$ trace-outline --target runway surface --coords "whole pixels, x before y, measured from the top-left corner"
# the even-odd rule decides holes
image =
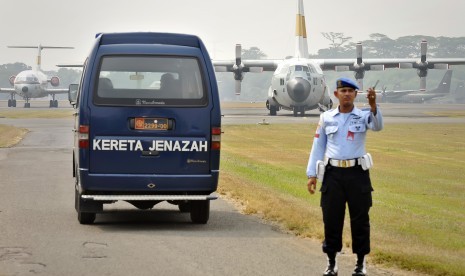
[[[379,107],[386,123],[465,123],[465,104],[387,104],[380,104]],[[283,110],[279,111],[277,116],[270,116],[268,110],[264,107],[258,107],[260,104],[252,103],[244,103],[239,107],[228,104],[226,108],[222,108],[222,114],[224,115],[223,124],[253,124],[262,122],[275,123],[318,123],[320,112],[316,110],[309,111],[302,117],[294,117],[292,112]],[[360,105],[356,105],[360,108],[368,108],[368,106]]]

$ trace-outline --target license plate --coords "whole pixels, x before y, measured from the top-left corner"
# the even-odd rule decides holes
[[[134,128],[138,130],[168,130],[168,119],[164,118],[135,118],[135,123]]]

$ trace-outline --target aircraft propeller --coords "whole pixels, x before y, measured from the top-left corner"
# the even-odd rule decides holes
[[[426,55],[427,53],[427,42],[426,40],[422,40],[420,46],[420,60],[415,63],[416,64],[406,63],[399,63],[399,68],[404,69],[418,68],[417,69],[417,74],[420,78],[420,90],[425,91],[426,89],[426,78],[428,73],[428,69],[449,69],[449,68],[448,64],[435,64],[433,65],[428,63]]]
[[[356,45],[356,52],[357,58],[356,63],[354,63],[353,67],[355,78],[360,88],[360,90],[363,90],[363,80],[365,73],[365,64],[363,63],[362,50],[362,46],[361,42],[358,42]]]
[[[236,95],[240,95],[241,91],[241,83],[243,79],[244,75],[243,74],[244,70],[244,66],[242,62],[242,49],[241,44],[236,44],[235,53],[235,63],[232,68],[232,71],[234,75],[235,83],[235,93]]]
[[[368,65],[363,62],[363,51],[362,44],[363,43],[359,42],[356,45],[356,51],[357,59],[355,63],[349,66],[341,65],[335,66],[335,70],[338,71],[350,71],[350,70],[354,71],[354,75],[360,88],[360,90],[363,90],[363,80],[365,73],[365,71],[369,70],[376,71],[383,71],[384,69],[384,65]]]
[[[421,54],[419,63],[418,61],[417,63],[418,67],[417,68],[417,73],[420,78],[420,90],[424,91],[425,89],[426,91],[426,78],[428,71],[428,64],[426,56],[427,52],[427,43],[426,39],[421,41],[420,50]]]

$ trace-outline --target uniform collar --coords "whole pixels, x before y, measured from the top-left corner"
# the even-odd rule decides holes
[[[353,114],[359,116],[361,116],[361,110],[354,106],[353,110],[348,114]],[[335,116],[338,114],[340,114],[339,109],[339,107],[338,107],[334,109],[330,111],[329,110],[329,114],[334,117]]]

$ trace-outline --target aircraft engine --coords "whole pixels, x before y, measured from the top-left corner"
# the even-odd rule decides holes
[[[362,50],[362,45],[360,42],[356,44],[356,49],[357,59],[356,63],[353,64],[355,77],[359,85],[361,90],[363,90],[363,80],[365,73],[366,67],[365,69],[365,64],[363,63]]]
[[[241,91],[241,83],[243,79],[244,66],[242,63],[242,49],[240,44],[236,44],[236,61],[232,69],[234,75],[235,83],[235,93],[236,95],[240,95]]]
[[[50,81],[51,85],[55,87],[59,86],[60,82],[60,81],[59,77],[55,76],[51,78]]]
[[[399,64],[399,68],[404,68],[406,69],[415,68],[417,69],[417,73],[420,78],[420,90],[426,90],[426,78],[428,73],[428,69],[449,69],[449,68],[448,64],[445,64],[437,63],[433,65],[429,63],[428,63],[426,55],[427,55],[427,42],[426,40],[422,40],[420,46],[420,60],[414,64],[406,63],[401,63]]]
[[[350,67],[354,72],[355,78],[357,81],[361,91],[362,89],[363,91],[363,80],[365,75],[365,71],[371,70],[372,71],[381,71],[385,70],[384,65],[369,65],[364,63],[363,60],[363,56],[362,54],[363,50],[361,42],[356,43],[356,52],[357,58],[355,63],[351,66]],[[342,69],[346,69],[345,66],[340,66],[338,67],[342,67],[340,71],[345,71]]]
[[[428,71],[428,64],[426,56],[427,50],[427,44],[426,40],[422,40],[421,44],[421,57],[419,62],[417,62],[417,73],[420,78],[420,90],[425,90],[426,88],[426,78]]]
[[[14,86],[14,82],[16,77],[17,76],[13,75],[11,77],[10,75],[9,82],[11,86]]]

